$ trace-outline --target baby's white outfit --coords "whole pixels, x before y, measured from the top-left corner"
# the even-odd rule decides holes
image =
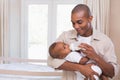
[[[90,45],[91,37],[86,37],[88,38],[84,37],[78,36],[78,42],[73,43],[70,45],[70,49],[73,51],[69,53],[65,58],[65,60],[72,62],[74,62],[79,63],[82,57],[83,57],[87,56],[81,52],[82,53],[76,52],[75,53],[76,48],[78,51],[78,48],[79,50],[78,45],[80,45],[80,43],[86,43]],[[93,65],[91,66],[92,70],[93,70],[99,74],[100,76],[102,74],[102,70],[96,65]],[[85,76],[80,73],[81,72],[75,71],[77,76],[77,80],[84,80]],[[99,77],[96,75],[94,75],[95,80],[99,80]],[[93,60],[89,60],[86,64],[94,62]]]

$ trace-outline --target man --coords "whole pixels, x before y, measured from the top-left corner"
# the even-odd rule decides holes
[[[73,25],[74,30],[67,31],[62,33],[57,40],[58,41],[64,42],[68,44],[81,40],[81,37],[83,37],[87,38],[91,36],[91,46],[85,43],[83,43],[79,46],[85,49],[81,52],[83,53],[90,59],[94,60],[97,64],[102,70],[103,73],[101,73],[107,77],[111,78],[115,75],[117,68],[117,62],[116,55],[115,55],[113,43],[111,41],[107,36],[101,33],[94,30],[91,24],[91,23],[93,16],[92,16],[88,6],[87,6],[83,4],[78,4],[78,5],[74,7],[71,13],[71,21]],[[85,76],[85,77],[90,79],[91,80],[95,80],[93,76],[94,75],[99,75],[90,68],[91,66],[90,64],[82,65],[81,65],[74,63],[69,62],[62,59],[54,59],[50,57],[49,58],[49,65],[53,67],[53,68],[65,70],[64,71],[63,75],[66,77],[63,79],[68,80],[77,80],[74,71],[78,71]],[[105,80],[103,75],[102,79]]]

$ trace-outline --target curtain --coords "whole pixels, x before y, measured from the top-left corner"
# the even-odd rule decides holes
[[[109,23],[110,9],[110,0],[84,0],[84,3],[88,5],[89,6],[91,11],[93,15],[93,22],[92,23],[93,27],[101,32],[102,32],[109,36]]]
[[[6,56],[7,58],[8,54],[8,50],[9,52],[8,48],[9,44],[8,46],[8,5],[9,1],[8,3],[9,0],[0,0],[0,56]]]

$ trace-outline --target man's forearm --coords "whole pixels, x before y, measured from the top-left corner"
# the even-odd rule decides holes
[[[114,72],[114,68],[112,64],[108,63],[99,56],[98,57],[94,59],[98,65],[102,70],[104,75],[105,75],[112,78],[115,74]]]
[[[88,64],[84,65],[74,63],[68,62],[67,61],[65,62],[58,68],[56,69],[60,69],[68,71],[78,71],[82,74],[87,78],[90,78],[90,80],[93,80],[94,76],[92,75],[96,75],[99,74],[91,69],[92,64]]]
[[[67,62],[65,62],[59,67],[57,69],[70,71],[79,71],[79,70],[82,65],[79,64],[66,61]]]

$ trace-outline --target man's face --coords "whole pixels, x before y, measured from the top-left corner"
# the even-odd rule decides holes
[[[79,35],[83,36],[87,37],[85,36],[92,34],[89,32],[91,28],[90,23],[91,25],[92,16],[88,17],[86,17],[85,12],[86,11],[78,11],[80,12],[73,13],[71,16],[71,21],[75,30],[77,31]]]

